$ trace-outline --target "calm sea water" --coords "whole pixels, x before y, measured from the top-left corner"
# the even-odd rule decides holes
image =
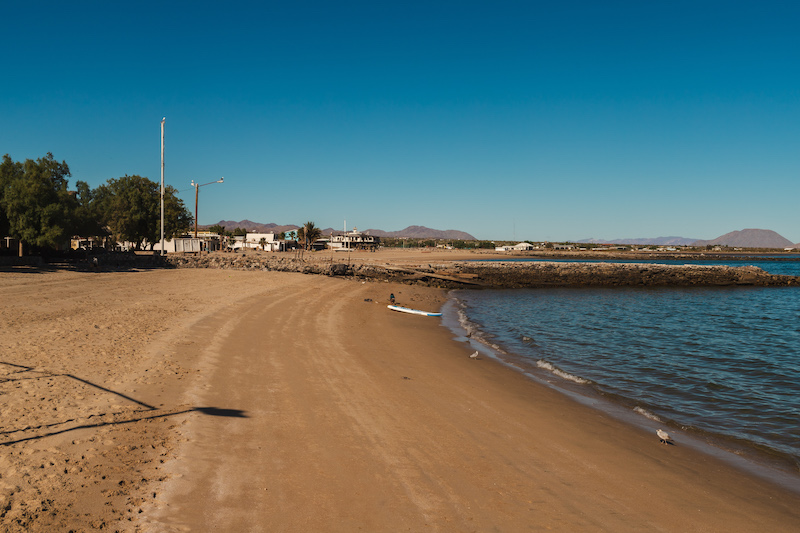
[[[764,256],[760,258],[744,257],[739,260],[731,261],[706,261],[700,260],[696,261],[678,260],[605,260],[601,261],[589,259],[522,259],[516,258],[479,260],[489,262],[569,262],[584,263],[588,262],[650,264],[681,265],[687,264],[698,265],[755,266],[771,274],[800,276],[800,255],[783,255],[781,256]]]
[[[561,288],[514,290],[453,291],[454,303],[465,327],[499,351],[502,357],[570,388],[601,394],[633,414],[653,420],[666,429],[675,428],[717,441],[725,448],[770,454],[797,471],[800,467],[800,287],[772,288],[740,287],[736,288]],[[800,274],[800,261],[753,263],[772,273]]]

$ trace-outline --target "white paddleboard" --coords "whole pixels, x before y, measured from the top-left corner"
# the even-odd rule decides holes
[[[433,313],[420,310],[417,310],[403,307],[394,305],[388,305],[387,307],[392,310],[396,311],[425,316],[429,316],[434,317],[442,316],[442,313]]]

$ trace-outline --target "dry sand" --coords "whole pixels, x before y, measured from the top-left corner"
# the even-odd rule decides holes
[[[434,319],[391,312],[384,306],[391,291],[402,305],[434,310],[446,295],[433,289],[281,273],[210,270],[81,273],[7,270],[0,273],[0,528],[4,531],[524,531],[796,531],[800,518],[800,497],[680,444],[664,446],[655,435],[629,426],[536,383],[490,359],[469,359],[469,350]]]

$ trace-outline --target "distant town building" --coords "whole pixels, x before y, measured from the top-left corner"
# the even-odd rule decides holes
[[[360,232],[354,227],[352,232],[348,232],[341,235],[331,235],[328,245],[333,251],[339,250],[364,249],[373,250],[380,244],[380,238],[364,233]]]
[[[267,251],[284,251],[286,244],[284,240],[279,240],[273,232],[268,233],[248,233],[244,236],[238,236],[230,243],[230,247],[236,249],[240,248],[247,249],[257,249]]]
[[[184,252],[207,252],[216,251],[221,248],[221,240],[218,234],[208,231],[198,231],[197,238],[192,237],[193,233],[174,239],[166,239],[164,242],[164,251],[167,253]],[[153,251],[161,251],[161,242],[156,242],[153,246]],[[127,243],[122,243],[123,247]]]
[[[78,236],[74,236],[70,241],[70,248],[73,250],[80,250],[78,249],[90,250],[103,247],[105,243],[104,239],[100,238],[90,237],[86,238]]]
[[[515,245],[497,246],[494,251],[528,251],[533,250],[537,247],[532,244],[527,242],[522,242]]]

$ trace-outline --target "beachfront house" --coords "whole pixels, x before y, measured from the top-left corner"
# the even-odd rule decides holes
[[[208,231],[197,231],[197,238],[194,238],[194,232],[175,239],[166,239],[164,242],[164,251],[167,253],[184,252],[210,252],[219,250],[221,246],[220,236],[216,233]],[[154,251],[161,251],[161,242],[156,242],[153,246]]]
[[[285,251],[286,241],[278,239],[274,232],[268,233],[248,233],[243,236],[237,236],[230,242],[229,247],[233,249],[247,249],[269,251]]]
[[[375,250],[378,246],[380,242],[379,237],[372,236],[366,233],[361,233],[354,226],[353,231],[338,235],[331,235],[328,245],[333,251],[344,251],[357,249],[364,250]]]
[[[528,251],[533,250],[536,248],[533,244],[526,242],[520,242],[519,244],[513,245],[499,246],[495,247],[495,251],[503,252],[516,251]]]

